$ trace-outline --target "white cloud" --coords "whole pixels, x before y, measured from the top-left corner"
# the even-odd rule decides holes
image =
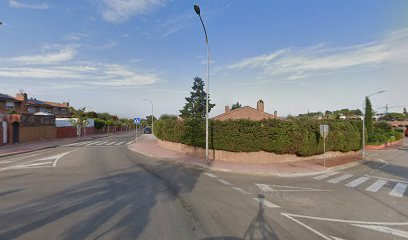
[[[78,41],[84,38],[88,38],[89,36],[89,34],[81,33],[70,33],[72,34],[68,34],[63,37],[63,40],[68,41]]]
[[[49,8],[49,6],[45,3],[31,4],[23,3],[19,1],[15,0],[8,0],[8,3],[10,7],[17,8],[26,8],[40,10],[45,10]]]
[[[19,64],[34,65],[44,65],[55,64],[68,61],[74,58],[76,54],[76,48],[71,46],[67,46],[62,48],[41,54],[35,55],[29,55],[10,58],[8,60],[15,63]]]
[[[316,74],[325,74],[357,68],[375,67],[381,64],[389,62],[402,62],[407,60],[408,43],[408,29],[404,29],[387,34],[382,40],[362,44],[336,48],[328,48],[323,44],[302,48],[289,48],[281,49],[270,54],[257,56],[245,59],[226,67],[226,69],[235,70],[254,70],[264,77],[278,76],[283,76],[289,79],[300,79],[310,77]]]
[[[104,8],[102,14],[103,18],[107,21],[114,23],[119,23],[127,21],[130,17],[139,15],[143,15],[153,10],[154,9],[165,5],[166,0],[103,0]]]

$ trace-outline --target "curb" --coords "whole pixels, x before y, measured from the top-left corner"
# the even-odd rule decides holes
[[[9,156],[13,156],[21,154],[29,153],[33,152],[47,149],[56,148],[65,144],[56,144],[54,145],[48,146],[35,149],[25,151],[15,152],[8,154],[6,154],[0,155],[0,158],[9,157]],[[71,142],[74,143],[80,142],[84,141],[87,141],[104,137],[112,136],[110,135],[104,135],[106,136],[101,136],[93,137],[89,139]]]
[[[159,160],[165,160],[170,162],[182,164],[186,166],[191,167],[202,169],[210,170],[220,172],[236,173],[237,174],[256,176],[265,176],[286,177],[286,178],[293,177],[301,177],[312,176],[326,173],[334,170],[335,167],[331,168],[327,168],[326,170],[310,172],[300,173],[282,173],[252,172],[239,170],[235,170],[215,167],[208,166],[204,166],[199,164],[191,164],[181,161],[174,159],[165,158],[157,157],[151,154],[138,152],[132,149],[130,144],[129,146],[128,144],[128,149],[132,152],[139,154]],[[344,164],[349,166],[340,166],[344,168],[343,169],[352,167],[361,163],[357,163],[353,162],[353,163]]]

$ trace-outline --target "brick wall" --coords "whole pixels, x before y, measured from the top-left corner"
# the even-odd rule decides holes
[[[32,126],[30,127],[20,127],[19,137],[19,141],[20,143],[36,141],[47,140],[55,139],[56,137],[56,127],[52,126]]]
[[[56,137],[59,138],[76,137],[77,137],[77,129],[73,127],[58,127],[56,131]],[[92,134],[98,133],[96,132],[94,127],[87,127],[86,129],[86,133],[87,135]],[[83,135],[83,132],[82,133]]]
[[[0,121],[0,146],[3,145],[4,145],[3,142],[3,132],[2,121]]]

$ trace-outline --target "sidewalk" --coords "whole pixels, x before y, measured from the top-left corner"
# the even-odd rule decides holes
[[[314,161],[302,161],[283,163],[257,164],[237,163],[229,162],[218,160],[216,160],[211,163],[210,169],[214,170],[247,174],[268,175],[291,177],[298,177],[318,174],[326,172],[332,169],[321,166],[321,163]],[[167,159],[185,164],[206,168],[209,168],[205,163],[205,159],[185,154],[160,146],[153,135],[145,135],[136,143],[129,145],[129,149],[135,152],[155,158]],[[356,164],[355,162],[351,162],[340,167],[345,168]]]
[[[53,148],[63,145],[69,144],[81,141],[95,139],[107,136],[111,134],[96,134],[88,135],[78,140],[78,137],[66,138],[50,140],[40,141],[25,143],[20,143],[8,145],[0,146],[0,158],[13,155],[30,152],[44,149]],[[117,133],[122,133],[121,131]]]

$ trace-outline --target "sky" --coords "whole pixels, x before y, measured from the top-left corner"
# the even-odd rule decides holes
[[[276,110],[279,116],[295,115],[300,113],[348,108],[361,108],[364,96],[383,89],[387,92],[372,97],[373,107],[381,113],[380,107],[408,105],[408,1],[396,0],[326,1],[262,0],[256,1],[234,0],[199,0],[195,1],[157,0],[0,0],[0,7],[0,72],[0,93],[14,95],[21,90],[27,92],[29,97],[58,102],[69,101],[73,107],[85,107],[89,110],[116,114],[122,117],[144,117],[152,112],[148,99],[153,103],[155,116],[163,114],[178,114],[188,96],[195,76],[206,78],[207,55],[204,34],[200,21],[193,8],[194,3],[200,5],[202,18],[207,28],[211,60],[210,67],[210,89],[211,101],[216,104],[209,116],[214,116],[224,112],[224,106],[237,102],[254,107],[260,98],[265,102],[265,111],[272,113]],[[403,110],[398,107],[389,110],[398,111]]]

